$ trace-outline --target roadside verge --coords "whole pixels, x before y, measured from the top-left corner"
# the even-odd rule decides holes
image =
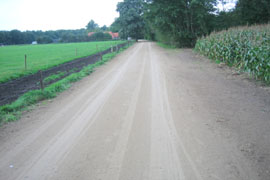
[[[50,99],[55,97],[60,93],[69,88],[73,82],[75,82],[92,73],[96,67],[98,67],[102,65],[111,59],[119,53],[120,53],[129,47],[127,44],[126,46],[124,46],[118,51],[113,52],[108,54],[105,54],[102,59],[92,64],[85,66],[81,71],[73,73],[56,82],[53,83],[42,90],[32,90],[26,93],[21,96],[15,101],[9,104],[4,105],[0,107],[0,125],[9,122],[14,121],[19,119],[23,111],[26,111],[30,106],[34,105],[38,102],[46,99]]]

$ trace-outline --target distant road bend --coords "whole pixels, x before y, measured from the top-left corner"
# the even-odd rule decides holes
[[[144,41],[136,44],[105,65],[96,70],[92,75],[76,83],[68,90],[53,100],[42,102],[35,110],[25,113],[20,121],[2,126],[0,132],[0,180],[43,180],[47,179],[52,180],[156,180],[270,180],[270,97],[267,89],[258,87],[252,82],[232,74],[228,68],[221,68],[207,60],[195,54],[190,49],[174,50],[165,50],[153,43]]]

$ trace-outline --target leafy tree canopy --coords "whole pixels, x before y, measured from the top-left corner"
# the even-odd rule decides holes
[[[181,47],[189,47],[194,46],[196,41],[197,37],[207,34],[211,31],[211,26],[210,24],[211,20],[214,16],[215,8],[216,0],[172,0],[168,1],[164,0],[148,0],[147,3],[145,17],[152,28],[155,32],[157,39],[164,42],[168,44],[172,44]]]
[[[120,27],[119,32],[122,38],[132,37],[132,38],[136,39],[143,38],[143,34],[145,23],[144,24],[143,13],[144,4],[143,0],[124,0],[123,2],[119,2],[117,6],[117,11],[119,12],[120,16],[116,21],[117,25]]]
[[[238,0],[237,4],[236,5],[236,11],[238,14],[240,21],[239,23],[244,25],[249,24],[247,25],[257,24],[268,23],[270,20],[270,0]]]
[[[94,41],[99,41],[112,40],[112,38],[110,34],[101,32],[97,32],[91,36],[90,39]]]
[[[111,24],[110,29],[112,32],[119,32],[121,29],[121,25],[119,21],[119,18],[116,18],[114,22]]]
[[[94,20],[91,20],[87,25],[86,27],[88,31],[93,32],[97,31],[97,30],[99,27],[97,23],[96,24]]]
[[[108,31],[110,29],[105,25],[101,27],[100,30],[104,31]]]

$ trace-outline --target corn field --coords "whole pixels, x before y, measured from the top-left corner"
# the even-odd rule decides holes
[[[240,70],[246,72],[250,75],[256,79],[261,80],[270,85],[270,24],[266,25],[262,25],[247,27],[243,27],[233,28],[226,31],[215,32],[206,37],[199,39],[196,44],[195,49],[198,52],[208,57],[213,60],[226,63],[227,65],[236,67]]]

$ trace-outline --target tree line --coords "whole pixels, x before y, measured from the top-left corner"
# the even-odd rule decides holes
[[[38,44],[56,43],[81,42],[96,41],[112,40],[112,37],[108,34],[103,32],[110,31],[110,28],[105,26],[99,27],[98,23],[97,25],[92,19],[87,25],[86,28],[84,28],[76,30],[67,30],[45,31],[23,31],[23,32],[18,30],[4,31],[0,31],[0,45],[7,45],[26,44],[30,44],[34,41],[37,41]],[[88,36],[89,31],[90,32],[96,32],[92,36]]]
[[[118,3],[117,7],[120,17],[116,19],[112,26],[117,29],[123,38],[132,37],[135,39],[145,38],[151,40],[155,40],[178,47],[193,47],[199,37],[207,35],[214,31],[224,30],[234,26],[248,25],[268,23],[270,20],[270,0],[239,0],[234,2],[236,3],[235,8],[228,10],[220,10],[217,6],[219,3],[225,5],[230,0],[125,0],[122,2]]]
[[[143,39],[154,40],[178,47],[194,47],[195,43],[198,38],[209,34],[214,31],[226,30],[231,27],[238,26],[258,24],[268,23],[270,20],[270,0],[126,0],[119,2],[116,9],[119,13],[119,18],[116,18],[110,27],[105,26],[101,27],[92,20],[88,23],[86,27],[78,30],[37,31],[28,31],[22,32],[17,30],[7,31],[0,31],[0,44],[29,44],[34,41],[41,43],[66,42],[76,42],[110,40],[111,36],[103,32],[108,31],[119,32],[121,38],[126,40],[129,36],[134,39]],[[218,4],[226,5],[228,1],[233,1],[236,3],[235,8],[228,10],[216,8]],[[89,37],[87,32],[95,32],[95,34]]]

